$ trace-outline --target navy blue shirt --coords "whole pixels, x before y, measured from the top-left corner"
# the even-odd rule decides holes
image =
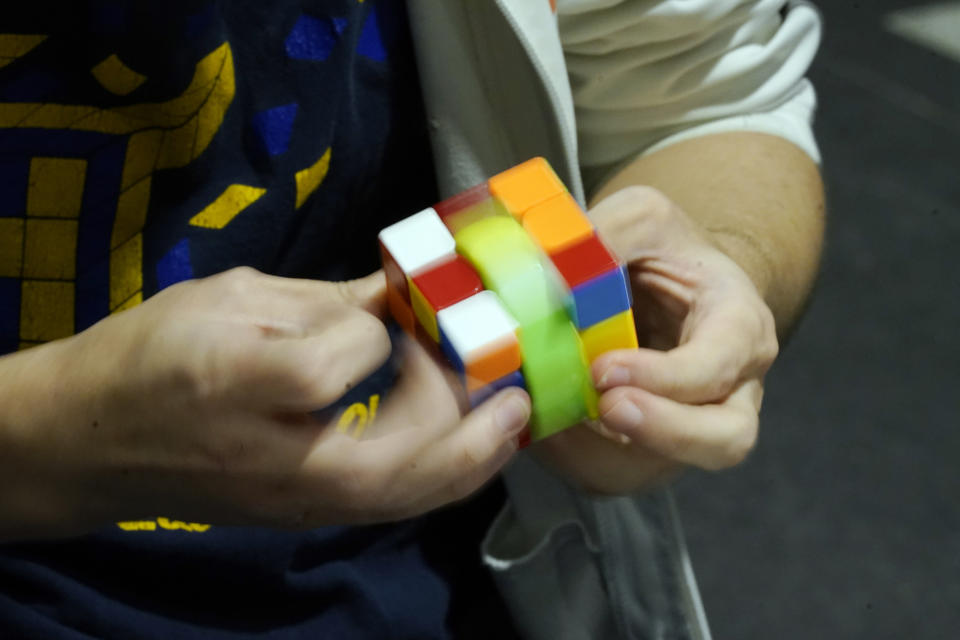
[[[68,336],[177,282],[245,264],[278,275],[334,280],[364,275],[377,268],[376,234],[381,228],[436,201],[433,172],[403,2],[384,0],[254,0],[153,2],[90,0],[41,6],[28,2],[4,9],[0,18],[0,354]],[[433,638],[483,636],[485,623],[502,638],[508,623],[478,559],[478,540],[502,498],[496,486],[478,501],[406,523],[358,528],[333,527],[298,533],[182,522],[160,514],[150,520],[127,522],[76,540],[0,546],[0,636],[22,638],[234,638],[254,635],[281,638]]]

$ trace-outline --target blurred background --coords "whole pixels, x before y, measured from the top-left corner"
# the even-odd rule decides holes
[[[819,94],[818,130],[828,194],[828,235],[821,279],[809,310],[769,376],[758,448],[743,466],[723,473],[689,473],[679,483],[677,495],[706,609],[716,640],[790,639],[960,639],[960,272],[956,257],[960,249],[960,2],[931,3],[878,0],[822,2],[826,28],[823,46],[811,75]]]

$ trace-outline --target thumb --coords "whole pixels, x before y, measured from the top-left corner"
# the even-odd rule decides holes
[[[381,269],[364,277],[352,280],[338,281],[327,281],[267,276],[274,290],[283,292],[297,299],[299,305],[305,298],[319,304],[325,304],[332,300],[341,302],[349,306],[363,309],[382,319],[386,313],[386,277]]]
[[[361,308],[381,318],[386,316],[386,279],[383,271],[379,270],[364,277],[357,279],[330,283],[336,286],[339,295],[345,303]]]

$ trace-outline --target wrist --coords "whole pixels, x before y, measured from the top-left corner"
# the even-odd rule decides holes
[[[737,264],[746,274],[756,288],[761,297],[770,305],[772,293],[776,290],[777,274],[776,260],[770,254],[763,242],[746,231],[733,227],[716,226],[704,229],[711,244]]]
[[[97,483],[90,470],[93,465],[88,455],[92,449],[75,437],[89,412],[84,405],[93,400],[90,393],[82,388],[83,376],[80,363],[72,357],[75,337],[36,347],[0,358],[0,540],[11,540],[72,535],[84,532],[109,521],[108,510],[93,487]]]

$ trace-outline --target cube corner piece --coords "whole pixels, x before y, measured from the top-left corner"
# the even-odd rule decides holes
[[[380,231],[378,238],[382,246],[407,278],[412,278],[434,266],[453,258],[457,252],[455,240],[434,209],[431,207],[391,225]]]
[[[488,180],[490,192],[506,206],[507,210],[521,220],[528,209],[568,190],[545,159],[541,157],[536,157],[499,173]]]

